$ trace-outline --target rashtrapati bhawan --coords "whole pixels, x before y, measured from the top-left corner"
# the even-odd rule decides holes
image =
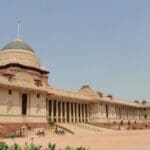
[[[72,91],[68,91],[63,89],[55,88],[51,85],[49,87],[48,79],[49,71],[41,64],[40,60],[33,49],[21,39],[16,39],[7,44],[1,49],[0,54],[0,125],[4,126],[8,129],[14,129],[14,130],[20,126],[25,125],[31,128],[40,127],[47,127],[49,121],[60,124],[75,124],[80,123],[103,126],[107,125],[116,124],[141,124],[145,125],[149,124],[150,120],[150,103],[146,102],[146,101],[142,103],[137,101],[133,102],[114,98],[111,94],[105,95],[99,91],[95,91],[88,85],[84,85],[76,92]]]

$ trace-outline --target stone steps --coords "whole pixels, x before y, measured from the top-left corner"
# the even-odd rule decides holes
[[[71,131],[76,134],[88,134],[86,133],[90,134],[94,134],[97,133],[98,134],[103,132],[110,131],[109,129],[106,129],[98,127],[84,123],[58,123],[60,124],[56,124],[63,128],[65,128]]]

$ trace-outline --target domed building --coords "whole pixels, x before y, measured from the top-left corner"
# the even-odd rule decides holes
[[[48,73],[49,73],[46,69],[42,67],[40,60],[37,56],[33,49],[27,44],[23,40],[17,39],[7,44],[1,49],[0,54],[0,85],[1,89],[0,94],[0,101],[1,105],[0,112],[0,123],[7,123],[7,126],[11,125],[11,127],[16,124],[28,123],[45,124],[47,123],[46,114],[46,101],[48,81]]]
[[[34,49],[22,40],[21,39],[17,39],[7,44],[1,49],[0,54],[0,125],[4,125],[8,130],[14,130],[20,127],[25,124],[30,128],[41,127],[48,127],[48,122],[53,122],[63,126],[64,128],[68,128],[65,123],[82,123],[85,127],[87,122],[96,125],[112,124],[114,122],[119,124],[123,122],[127,124],[128,122],[133,123],[146,123],[150,121],[150,107],[149,103],[136,103],[122,100],[114,98],[111,94],[104,96],[103,93],[93,91],[91,87],[87,85],[82,86],[80,90],[76,92],[59,89],[49,86],[48,81],[48,77],[49,71],[41,64],[40,60],[36,54]]]

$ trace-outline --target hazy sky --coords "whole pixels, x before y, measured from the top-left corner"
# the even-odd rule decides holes
[[[17,26],[17,21],[19,17],[21,21],[21,38],[33,47],[43,63],[48,69],[50,71],[49,80],[50,85],[64,89],[79,90],[82,85],[87,84],[91,85],[94,90],[99,90],[105,94],[110,93],[115,97],[124,99],[135,100],[135,99],[142,100],[150,100],[150,0],[0,0],[0,47],[2,47],[8,42],[15,38],[16,38]]]

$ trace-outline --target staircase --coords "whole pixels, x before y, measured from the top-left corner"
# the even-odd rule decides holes
[[[111,129],[107,129],[99,127],[94,126],[89,124],[83,123],[57,123],[57,126],[61,128],[65,129],[73,133],[74,134],[99,134],[105,132],[109,132],[110,130]]]

